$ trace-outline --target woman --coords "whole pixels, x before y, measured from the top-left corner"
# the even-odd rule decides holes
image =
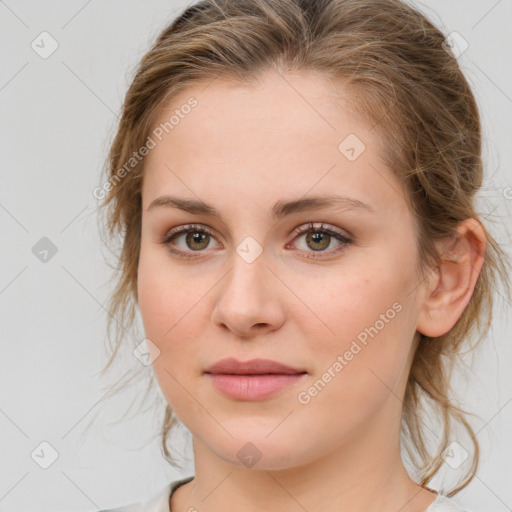
[[[443,34],[421,14],[399,0],[207,0],[193,5],[161,33],[152,49],[144,56],[125,99],[121,121],[110,151],[104,205],[109,207],[107,223],[111,236],[122,233],[121,276],[111,303],[111,314],[126,323],[138,308],[145,329],[146,358],[168,403],[162,431],[163,450],[170,463],[174,463],[165,443],[173,426],[181,421],[193,435],[195,475],[172,482],[148,502],[115,509],[119,511],[296,511],[418,512],[463,511],[452,497],[473,479],[478,465],[478,444],[463,412],[450,401],[450,370],[457,355],[492,310],[492,285],[498,277],[506,281],[504,255],[475,209],[474,196],[482,183],[481,130],[475,99]],[[444,464],[465,468],[465,478],[446,495],[426,485]],[[441,443],[432,450],[432,417],[441,422],[433,438]],[[412,460],[415,477],[403,464],[401,448]]]

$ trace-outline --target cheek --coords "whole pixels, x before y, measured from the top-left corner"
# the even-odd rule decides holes
[[[190,381],[201,373],[199,357],[200,349],[197,345],[200,335],[200,325],[195,321],[200,313],[201,293],[190,284],[190,279],[185,279],[178,266],[173,267],[163,262],[160,255],[152,255],[141,251],[137,284],[140,309],[145,335],[158,349],[158,355],[152,364],[154,374],[167,401],[182,420],[187,419],[189,414],[194,417],[202,413],[196,409],[197,404],[186,390],[193,388]]]
[[[319,293],[319,288],[309,287],[310,305],[322,320],[316,337],[306,319],[299,321],[310,353],[314,355],[314,367],[319,391],[314,400],[320,408],[336,403],[347,405],[347,415],[354,415],[353,421],[362,414],[361,403],[371,410],[379,406],[403,376],[404,366],[409,356],[414,328],[409,294],[411,284],[412,270],[396,264],[379,268],[366,265],[340,279],[331,279],[329,293]]]
[[[139,306],[146,336],[159,348],[163,360],[168,361],[172,367],[176,367],[194,353],[197,354],[197,346],[203,324],[206,318],[207,292],[212,286],[207,274],[194,279],[193,275],[182,266],[169,263],[168,258],[164,251],[154,251],[142,249],[139,262],[137,286],[138,290]]]
[[[144,325],[146,337],[152,340],[161,350],[165,349],[165,340],[172,335],[180,317],[183,316],[183,303],[179,299],[183,295],[177,292],[182,285],[177,272],[171,272],[155,251],[147,250],[142,247],[139,261],[137,286],[138,292],[138,303]]]
[[[306,319],[322,333],[323,345],[327,351],[348,348],[352,340],[358,339],[363,343],[370,336],[368,331],[375,335],[377,330],[382,344],[388,338],[395,338],[403,327],[403,322],[406,296],[410,282],[407,268],[399,271],[391,266],[379,267],[361,262],[361,264],[350,268],[350,272],[340,272],[322,276],[316,275],[306,282],[302,281],[301,297],[309,308],[307,315],[296,315],[296,319],[306,326]],[[315,313],[313,318],[311,311]]]
[[[344,294],[337,299],[324,304],[323,314],[336,335],[318,337],[307,336],[315,375],[307,385],[312,386],[301,388],[302,393],[299,403],[310,402],[304,407],[304,413],[322,425],[325,431],[348,431],[355,425],[362,424],[382,407],[393,394],[400,396],[399,388],[404,382],[406,366],[411,343],[409,315],[398,290],[390,288],[390,284],[380,282],[378,286],[370,283],[365,286],[347,284]]]

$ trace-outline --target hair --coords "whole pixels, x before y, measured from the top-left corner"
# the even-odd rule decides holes
[[[419,485],[425,486],[440,471],[454,423],[466,429],[473,445],[470,468],[449,497],[466,487],[476,474],[479,460],[479,443],[465,415],[470,414],[455,404],[450,384],[454,362],[459,361],[462,349],[475,339],[471,349],[485,336],[492,322],[493,290],[497,283],[509,286],[506,255],[486,228],[476,210],[475,196],[483,181],[481,125],[475,97],[441,31],[421,13],[400,0],[203,0],[186,9],[157,36],[156,41],[139,63],[122,107],[122,114],[104,167],[108,184],[101,207],[108,207],[105,222],[110,242],[120,235],[115,288],[110,296],[108,326],[110,357],[102,372],[111,365],[135,317],[137,306],[137,274],[141,236],[143,159],[137,161],[127,173],[125,163],[145,144],[159,112],[173,96],[195,83],[220,77],[244,84],[257,79],[266,69],[315,72],[337,84],[350,95],[353,112],[372,126],[381,141],[380,156],[402,182],[414,218],[421,275],[426,278],[442,261],[434,242],[453,235],[458,224],[469,217],[480,220],[488,240],[482,269],[469,303],[455,326],[443,336],[432,338],[416,332],[417,345],[406,388],[402,409],[401,440],[420,475]],[[443,423],[438,448],[429,447],[424,403],[429,403]],[[167,447],[168,434],[179,421],[167,403],[161,430],[161,446],[167,462],[175,463]],[[114,326],[114,344],[109,336]]]

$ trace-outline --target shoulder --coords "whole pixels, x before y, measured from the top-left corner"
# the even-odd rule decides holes
[[[166,485],[151,497],[142,501],[110,509],[105,509],[98,512],[170,512],[169,505],[169,498],[176,488],[183,484],[187,483],[192,480],[195,476],[189,476],[187,477],[175,480]]]
[[[458,504],[454,499],[438,494],[436,499],[428,508],[425,512],[472,512]]]

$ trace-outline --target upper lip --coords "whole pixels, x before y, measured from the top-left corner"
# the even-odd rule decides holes
[[[241,375],[256,374],[287,374],[306,373],[306,371],[288,366],[275,361],[264,359],[254,359],[246,361],[239,361],[233,358],[227,358],[218,361],[214,364],[206,369],[204,373],[219,374],[237,374]]]

